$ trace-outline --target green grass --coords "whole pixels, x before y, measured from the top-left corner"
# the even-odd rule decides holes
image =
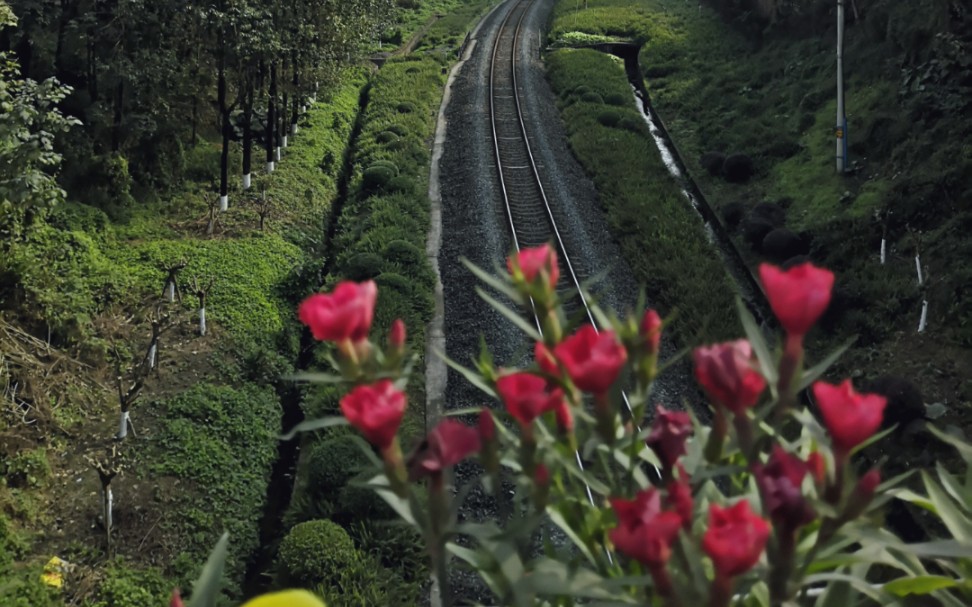
[[[734,325],[731,284],[704,232],[702,223],[666,169],[641,116],[632,106],[630,88],[620,60],[589,50],[561,50],[547,56],[548,73],[566,124],[571,148],[594,181],[603,202],[614,234],[619,238],[623,253],[653,302],[664,316],[677,308],[680,314],[673,330],[683,340],[700,338],[712,340],[729,336]]]
[[[827,337],[859,332],[872,345],[899,330],[912,330],[923,297],[913,283],[913,243],[907,228],[924,232],[923,259],[937,259],[938,276],[926,295],[948,309],[936,328],[946,340],[972,346],[972,327],[964,310],[972,309],[967,288],[972,271],[948,261],[972,246],[957,227],[972,222],[968,193],[972,191],[972,147],[968,143],[972,128],[958,108],[969,104],[956,83],[972,71],[940,44],[920,41],[944,30],[945,9],[925,9],[911,3],[885,3],[865,13],[861,24],[848,26],[845,71],[850,160],[861,165],[853,175],[837,176],[834,167],[835,84],[832,21],[813,17],[755,35],[744,33],[708,7],[676,0],[646,0],[635,5],[619,0],[589,0],[587,11],[575,0],[562,0],[556,4],[551,40],[570,42],[571,33],[624,35],[644,43],[639,58],[652,101],[684,154],[691,173],[716,209],[737,201],[749,206],[765,201],[787,202],[787,227],[810,239],[812,259],[837,271],[838,284],[850,307],[874,305],[875,297],[884,297],[876,313],[838,313],[826,327]],[[744,153],[754,158],[758,174],[745,185],[731,184],[707,174],[697,162],[707,152]],[[895,250],[883,279],[872,272],[883,228],[874,214],[888,212],[888,242]],[[764,259],[739,237],[736,244],[752,267]],[[923,86],[900,84],[907,73]],[[928,73],[951,74],[937,79]]]

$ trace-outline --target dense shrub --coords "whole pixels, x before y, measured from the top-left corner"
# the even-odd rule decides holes
[[[401,114],[409,114],[415,112],[416,108],[415,104],[411,102],[401,102],[396,107],[397,111]]]
[[[906,378],[898,376],[883,376],[871,382],[867,387],[868,392],[880,394],[887,398],[887,404],[884,412],[883,427],[890,427],[898,423],[900,429],[917,420],[924,418],[926,413],[921,391],[915,383]]]
[[[618,93],[610,93],[604,96],[604,102],[609,105],[617,106],[622,107],[629,105],[629,100],[630,98]]]
[[[722,207],[721,211],[722,217],[726,225],[731,229],[738,227],[746,213],[746,206],[742,203],[737,201],[728,203]]]
[[[726,158],[725,155],[719,152],[710,151],[703,154],[700,158],[700,166],[711,175],[718,176],[722,174],[723,169]]]
[[[360,558],[349,535],[342,527],[330,520],[316,520],[301,523],[292,528],[282,541],[278,552],[280,572],[283,578],[292,583],[307,587],[311,587],[317,584],[339,584],[345,571],[357,571],[361,569]]]
[[[587,103],[601,104],[605,103],[603,99],[598,93],[594,92],[585,93],[581,96],[581,100]]]
[[[803,240],[791,231],[785,228],[776,228],[768,233],[764,238],[760,248],[763,254],[771,260],[777,263],[781,263],[793,257],[805,254],[807,252],[807,248]]]
[[[767,202],[762,202],[754,206],[751,212],[751,217],[764,220],[774,227],[780,227],[784,225],[786,217],[786,212],[782,207],[776,204]]]
[[[349,280],[361,281],[373,278],[379,275],[383,270],[383,262],[382,257],[374,253],[367,252],[364,252],[353,255],[343,266],[341,276]]]
[[[622,117],[620,112],[613,110],[605,110],[597,114],[597,121],[601,124],[608,127],[616,127],[620,122]]]
[[[419,265],[423,262],[424,251],[420,250],[417,246],[405,240],[398,239],[390,241],[383,251],[383,257],[389,261],[406,267],[414,265]]]
[[[125,566],[123,561],[119,560],[108,567],[105,578],[97,588],[96,597],[93,601],[86,604],[92,607],[144,607],[148,605],[162,605],[171,593],[171,583],[167,580],[155,569],[135,570]]]
[[[384,144],[391,143],[399,139],[399,135],[390,131],[382,131],[376,135],[375,139],[378,144]]]
[[[358,442],[350,435],[345,434],[312,443],[310,450],[306,457],[306,467],[310,490],[315,494],[321,496],[335,496],[348,481],[359,473],[363,466],[367,464],[367,459],[362,453]]]
[[[723,172],[726,180],[732,183],[743,183],[749,180],[755,173],[755,166],[751,158],[744,154],[737,154],[727,156],[723,166]]]
[[[742,223],[742,232],[745,239],[755,251],[760,251],[764,239],[775,227],[766,220],[759,217],[750,216]]]
[[[362,175],[362,188],[365,193],[373,193],[381,190],[387,187],[390,181],[396,176],[396,172],[390,167],[383,165],[372,165],[365,170]]]

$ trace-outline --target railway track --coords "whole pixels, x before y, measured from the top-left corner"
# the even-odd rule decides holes
[[[557,289],[569,313],[581,307],[592,327],[598,327],[582,287],[582,280],[565,246],[549,200],[544,190],[540,172],[531,149],[517,84],[517,65],[521,25],[534,0],[510,0],[515,2],[501,24],[492,49],[489,84],[490,116],[498,180],[514,247],[517,251],[552,241],[557,248],[562,279]],[[626,394],[622,394],[629,415],[633,414]],[[575,453],[577,463],[583,469],[585,464],[579,453]],[[596,503],[588,486],[585,491],[591,504]],[[540,321],[534,316],[539,332],[543,332]],[[635,424],[640,431],[640,419]]]

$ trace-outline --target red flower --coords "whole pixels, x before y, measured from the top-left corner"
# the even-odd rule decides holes
[[[682,526],[686,531],[690,531],[693,523],[693,516],[694,504],[691,487],[687,481],[687,478],[683,477],[668,484],[667,505],[675,511],[679,516],[682,522]]]
[[[838,385],[832,385],[818,381],[813,384],[812,391],[836,449],[845,453],[870,437],[880,427],[883,417],[883,412],[887,402],[886,397],[875,394],[860,394],[854,391],[849,379]]]
[[[775,522],[790,529],[796,529],[812,521],[815,517],[815,512],[802,494],[801,488],[802,482],[808,471],[808,465],[799,458],[785,451],[780,445],[775,444],[767,464],[757,464],[753,465],[755,479],[762,495],[766,511]]]
[[[709,527],[702,540],[702,549],[712,558],[717,574],[724,577],[732,577],[744,573],[753,567],[760,558],[770,533],[770,526],[766,521],[753,513],[747,500],[742,500],[733,506],[725,509],[715,504],[710,505],[709,518]]]
[[[880,471],[876,468],[872,468],[863,476],[859,479],[848,500],[843,519],[848,520],[855,519],[863,513],[871,502],[873,498],[877,488],[881,481]]]
[[[647,445],[656,452],[665,470],[670,470],[675,464],[679,457],[686,452],[685,444],[693,429],[689,413],[667,410],[661,405],[657,405],[651,431],[646,441]]]
[[[480,412],[477,425],[480,439],[484,442],[494,441],[496,432],[494,419],[489,409],[483,408]]]
[[[507,266],[510,274],[515,276],[517,267],[527,282],[533,283],[538,276],[543,276],[550,289],[554,288],[559,279],[559,269],[557,253],[549,244],[544,244],[537,247],[521,249],[516,255],[507,258]]]
[[[392,348],[399,349],[404,346],[406,339],[406,327],[404,323],[401,319],[396,319],[392,324],[389,332],[388,341],[389,344]]]
[[[626,350],[617,340],[614,332],[606,330],[599,333],[592,325],[585,325],[574,334],[566,339],[555,347],[554,353],[578,388],[584,391],[596,394],[601,394],[607,391],[616,379],[627,358]]]
[[[563,393],[558,389],[549,392],[546,380],[537,376],[527,373],[519,372],[500,377],[497,381],[497,388],[510,414],[523,426],[528,426],[536,418],[550,410],[554,410],[563,399]]]
[[[478,430],[452,419],[445,419],[436,426],[428,435],[424,444],[412,458],[409,467],[412,472],[411,476],[413,480],[426,475],[440,473],[447,468],[454,466],[472,453],[480,450],[480,438]]]
[[[766,292],[772,310],[788,333],[795,336],[804,336],[826,309],[830,302],[834,276],[829,270],[818,268],[807,262],[785,270],[769,264],[761,264],[759,268],[760,277]]]
[[[617,515],[620,524],[609,532],[610,540],[620,552],[652,568],[663,566],[669,559],[672,545],[682,524],[681,516],[675,512],[661,511],[659,493],[655,488],[638,492],[633,500],[611,498],[610,502]]]
[[[662,321],[655,309],[650,309],[645,312],[640,327],[640,334],[645,340],[650,354],[657,355],[659,351],[661,337]]]
[[[402,419],[406,406],[406,395],[394,387],[390,380],[381,380],[372,385],[362,385],[355,388],[341,399],[340,404],[341,411],[351,424],[360,431],[369,442],[383,450],[391,445]]]
[[[366,339],[371,326],[378,289],[373,281],[358,283],[346,281],[338,284],[332,294],[314,294],[303,301],[299,307],[298,314],[301,321],[310,328],[314,338],[318,340],[339,341],[350,340],[355,343]]]
[[[711,398],[737,415],[741,414],[747,409],[755,405],[766,384],[765,380],[755,368],[755,362],[749,342],[745,340],[738,340],[695,349],[693,356],[696,378]]]
[[[550,476],[548,468],[542,463],[538,463],[534,472],[534,481],[539,487],[544,488],[548,486],[550,481]]]
[[[170,603],[169,607],[185,607],[183,602],[178,588],[172,590],[173,591],[170,598]]]

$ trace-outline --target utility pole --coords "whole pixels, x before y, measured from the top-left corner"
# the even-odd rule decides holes
[[[846,120],[844,102],[843,72],[842,67],[845,17],[844,12],[844,0],[837,0],[837,111],[835,132],[836,140],[836,169],[838,173],[844,173],[846,169]]]

